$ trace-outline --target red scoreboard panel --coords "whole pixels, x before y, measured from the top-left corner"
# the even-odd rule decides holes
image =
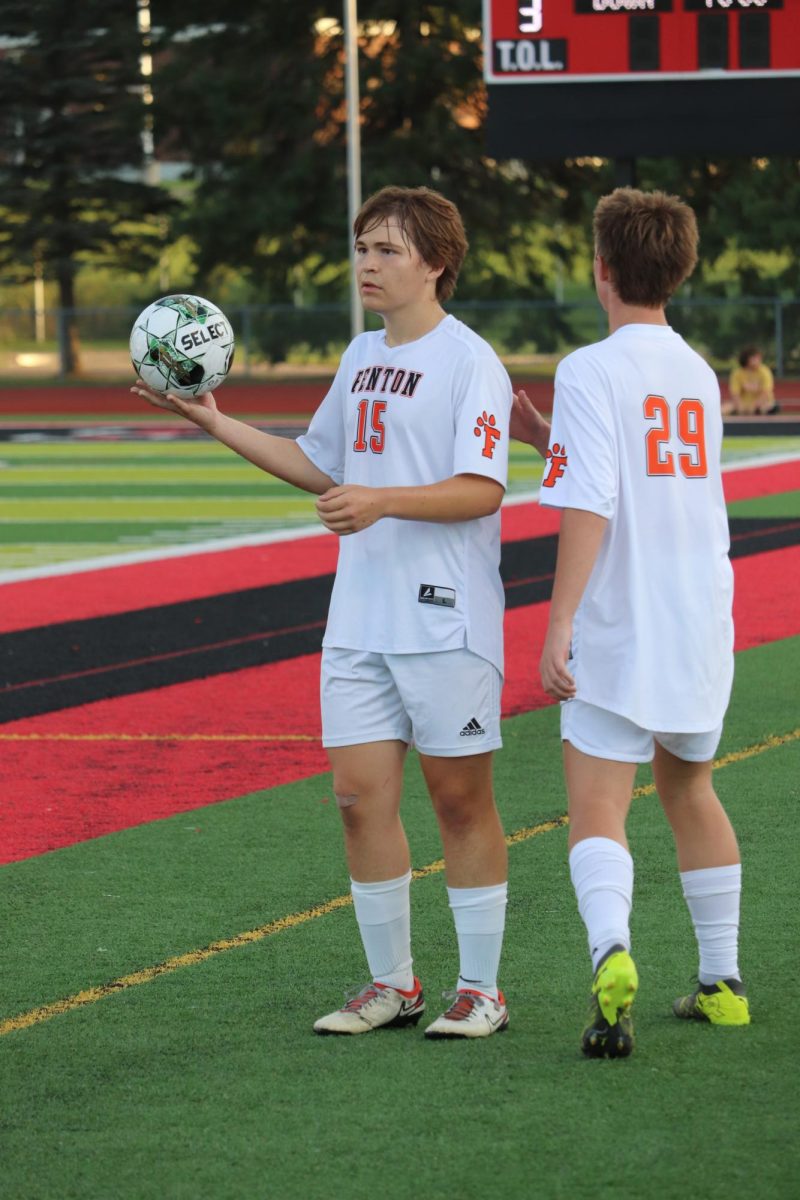
[[[488,151],[496,157],[560,158],[584,155],[625,158],[647,155],[761,155],[800,152],[800,0],[484,0],[484,71],[489,93]]]
[[[487,82],[542,82],[709,78],[709,72],[723,72],[726,78],[800,74],[800,0],[485,0],[485,75]]]

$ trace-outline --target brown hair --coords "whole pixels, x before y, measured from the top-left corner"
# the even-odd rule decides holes
[[[410,188],[388,186],[375,193],[365,201],[355,219],[353,228],[355,237],[359,237],[390,217],[396,219],[405,240],[414,246],[425,263],[434,268],[444,267],[436,282],[436,296],[441,302],[449,299],[454,292],[459,271],[468,247],[467,239],[461,217],[455,205],[438,192],[424,187]]]
[[[746,368],[750,358],[756,355],[760,355],[762,352],[759,346],[752,345],[742,349],[738,357],[739,365]]]
[[[694,211],[678,197],[657,191],[647,193],[633,188],[619,188],[597,202],[593,222],[596,251],[605,260],[613,285],[624,304],[656,308],[663,307],[678,287],[692,273],[697,261],[698,229]]]

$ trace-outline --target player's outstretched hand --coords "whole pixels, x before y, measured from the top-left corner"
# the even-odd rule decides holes
[[[573,698],[577,692],[574,678],[567,669],[571,636],[571,629],[567,627],[552,627],[548,629],[540,660],[540,673],[542,685],[546,693],[557,700],[567,700]]]
[[[154,406],[167,411],[175,412],[203,428],[208,429],[217,413],[216,403],[212,393],[208,392],[191,400],[185,400],[172,393],[161,393],[154,390],[141,379],[137,379],[135,384],[131,389],[131,393],[144,399]]]
[[[329,489],[318,497],[316,504],[318,514],[323,524],[330,530],[340,535],[355,533],[368,527],[385,515],[381,503],[382,489],[352,485],[342,485]]]
[[[546,456],[549,441],[550,425],[539,412],[524,390],[520,388],[519,392],[513,395],[513,404],[510,417],[509,433],[512,438],[534,446],[542,457]]]

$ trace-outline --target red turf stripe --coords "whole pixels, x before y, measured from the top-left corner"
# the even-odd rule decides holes
[[[0,587],[0,633],[58,622],[84,619],[215,595],[225,592],[280,583],[335,572],[338,553],[338,539],[334,534],[214,552],[204,552],[183,557],[99,569],[82,573],[6,584]]]
[[[501,509],[502,541],[514,541],[545,536],[558,533],[560,521],[560,510],[541,506],[536,502],[511,505]]]
[[[800,461],[796,460],[791,462],[767,466],[728,471],[723,474],[724,495],[728,503],[800,489]]]
[[[0,585],[0,633],[62,621],[77,620],[214,595],[224,592],[306,578],[335,571],[338,540],[330,535],[225,551],[208,551],[186,557],[98,569],[94,571]],[[800,466],[797,462],[770,467],[760,467],[725,473],[726,496],[730,502],[800,488]],[[512,506],[502,509],[503,539],[509,541],[557,533],[559,512],[532,503]]]
[[[335,572],[338,553],[338,540],[333,534],[232,550],[208,551],[184,557],[113,567],[69,575],[0,585],[0,633],[20,630],[60,621],[79,620],[215,595],[219,593],[280,583]],[[558,531],[558,512],[527,503],[503,511],[503,539],[517,540]]]
[[[264,733],[284,736],[285,740],[272,742],[208,741],[56,741],[4,742],[3,756],[8,784],[0,817],[0,862],[10,862],[247,793],[284,784],[326,770],[327,760],[319,740],[319,655],[315,655],[132,696],[109,700],[0,727],[0,733],[99,735],[105,734],[221,734]],[[314,737],[313,741],[292,741],[296,734]]]
[[[48,385],[3,388],[0,394],[0,414],[25,415],[56,414],[129,414],[135,418],[152,415],[152,408],[131,394],[129,385],[82,386],[78,388],[54,388]],[[329,380],[316,381],[238,384],[232,380],[220,394],[220,404],[227,412],[235,414],[309,414],[315,411],[328,390]]]
[[[128,384],[94,385],[84,383],[74,387],[63,387],[46,384],[4,387],[0,393],[0,414],[50,415],[95,413],[101,416],[111,414],[130,414],[134,419],[153,414],[148,406],[131,395]],[[231,377],[220,395],[221,405],[226,412],[270,415],[286,413],[308,414],[314,411],[325,395],[333,375],[324,373],[314,380],[273,380],[246,383]],[[512,369],[512,380],[515,391],[522,386],[541,412],[549,413],[552,407],[553,381],[544,379],[526,379],[524,374]],[[795,412],[798,389],[797,380],[775,379],[775,394],[784,412]],[[724,377],[721,381],[723,398],[728,395],[727,381]]]
[[[0,393],[0,414],[25,415],[97,413],[101,416],[112,414],[130,414],[134,419],[153,415],[150,406],[131,395],[129,386],[123,383],[117,385],[82,385],[78,387],[54,387],[50,385],[4,387]],[[310,381],[273,381],[249,383],[230,379],[219,395],[220,405],[226,412],[234,414],[260,414],[266,417],[276,414],[312,414],[325,396],[333,377],[332,373]],[[545,413],[551,409],[553,382],[534,380],[523,383],[528,395]]]
[[[735,560],[734,621],[736,650],[742,650],[800,634],[800,545]]]
[[[318,654],[283,662],[31,718],[0,727],[0,733],[217,734],[263,733],[286,736],[284,742],[4,742],[3,751],[8,784],[0,817],[0,862],[14,861],[94,837],[326,771],[328,762],[319,742]],[[800,634],[797,598],[800,575],[800,546],[735,560],[737,650]],[[550,606],[541,603],[506,613],[506,656],[508,667],[503,697],[504,716],[550,704],[538,682],[538,661]],[[291,734],[311,735],[313,742],[288,740]],[[330,791],[327,780],[320,780],[320,801]]]
[[[319,739],[319,653],[203,679],[174,684],[161,689],[98,701],[76,708],[63,710],[0,725],[0,736],[17,733],[102,735],[107,733],[168,735],[257,734],[291,737],[298,734]],[[269,778],[269,742],[253,743],[262,762],[263,778]]]

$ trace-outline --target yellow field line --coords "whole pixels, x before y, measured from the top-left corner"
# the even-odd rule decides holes
[[[262,927],[244,932],[227,939],[221,939],[203,948],[170,958],[161,963],[119,978],[107,984],[103,984],[0,1022],[0,1036],[42,1022],[60,1014],[93,1003],[120,990],[150,982],[160,976],[188,966],[196,965],[220,953],[261,940],[274,934],[328,914],[353,902],[349,895],[337,898],[299,913],[280,918]]]
[[[318,736],[298,734],[181,734],[177,733],[155,734],[135,734],[113,733],[90,734],[52,733],[0,733],[0,742],[50,741],[89,742],[117,741],[122,742],[163,742],[167,741],[190,742],[271,742],[295,741],[316,742],[320,740]]]
[[[353,898],[348,894],[284,917],[257,928],[212,943],[206,947],[173,957],[151,967],[120,977],[109,983],[90,988],[68,997],[0,1021],[0,1036],[39,1024],[61,1014],[96,1002],[125,989],[150,982],[162,975],[203,962],[218,954],[260,941],[277,933],[297,927],[351,905]],[[717,770],[745,760],[800,738],[800,727],[789,733],[768,737],[760,743],[726,755],[713,762],[713,769]],[[568,824],[568,816],[562,815],[553,819],[520,829],[505,838],[507,845],[513,846]],[[442,872],[445,865],[442,858],[412,872],[414,879],[420,879]],[[634,797],[641,797],[655,793],[654,784],[635,788]]]

